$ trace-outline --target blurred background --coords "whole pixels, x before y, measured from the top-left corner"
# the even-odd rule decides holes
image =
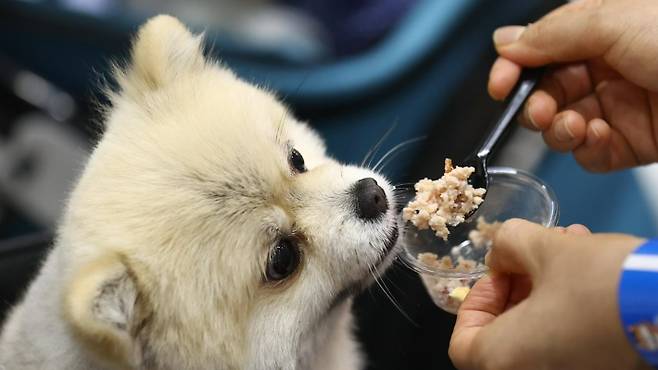
[[[398,183],[441,175],[444,157],[463,158],[481,141],[502,107],[486,95],[487,71],[495,56],[490,36],[496,27],[507,24],[527,24],[561,3],[551,0],[154,0],[3,0],[0,4],[0,319],[25,287],[52,241],[53,232],[69,191],[101,129],[96,108],[105,101],[98,88],[108,75],[109,61],[126,59],[131,36],[148,16],[165,12],[179,17],[197,32],[205,31],[209,51],[245,79],[276,91],[301,119],[308,121],[325,136],[330,153],[342,161],[357,163],[389,128],[394,127],[375,157],[382,171]],[[495,163],[529,170],[548,182],[557,193],[561,209],[561,224],[583,223],[595,231],[625,232],[647,237],[656,235],[658,200],[658,169],[651,167],[596,176],[582,171],[570,156],[547,152],[539,136],[519,129],[508,138]],[[394,266],[384,279],[399,311],[378,286],[357,298],[358,332],[368,356],[370,369],[452,369],[446,352],[454,317],[435,308],[416,275],[400,266]],[[386,156],[387,151],[408,140],[413,141]]]

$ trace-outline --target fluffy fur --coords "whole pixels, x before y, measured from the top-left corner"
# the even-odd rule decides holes
[[[390,248],[397,238],[397,219],[391,185],[382,177],[366,169],[342,165],[326,156],[321,139],[307,126],[299,122],[271,94],[237,79],[230,71],[203,56],[201,37],[193,35],[173,17],[157,16],[142,27],[133,45],[131,65],[116,74],[119,89],[110,95],[112,103],[106,118],[106,129],[71,196],[54,247],[21,303],[14,308],[0,336],[0,364],[9,369],[131,369],[156,370],[247,369],[358,369],[364,363],[352,335],[351,296],[369,282],[372,270],[385,270],[396,252]],[[291,277],[277,282],[264,279],[269,252],[280,238],[290,236],[298,239],[302,263]],[[357,180],[372,177],[385,191],[390,206],[382,217],[366,221],[355,216],[355,200],[351,190]],[[304,157],[309,172],[295,173],[288,161],[293,147]]]

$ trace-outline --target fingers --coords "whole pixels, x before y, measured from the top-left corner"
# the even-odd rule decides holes
[[[627,139],[637,160],[637,164],[646,164],[654,162],[658,159],[653,123],[651,117],[651,108],[646,91],[625,80],[606,80],[597,85],[596,90],[601,102],[606,108],[608,122],[614,125],[614,129]]]
[[[485,363],[493,368],[519,368],[518,356],[512,356],[523,344],[524,339],[515,342],[514,338],[518,336],[519,317],[524,317],[522,306],[531,299],[529,297],[533,287],[532,277],[524,274],[502,274],[493,272],[476,283],[460,308],[450,344],[449,355],[455,366],[461,370],[481,369]],[[489,260],[491,266],[504,266],[503,261],[516,261],[520,264],[527,267],[534,264],[537,257],[553,231],[532,223],[520,220],[511,220],[504,223],[496,236]],[[557,227],[553,229],[558,232],[575,235],[589,234],[589,230],[583,225],[576,224],[565,227]],[[515,333],[515,337],[509,337],[509,333]],[[507,272],[514,268],[506,268]],[[502,350],[504,356],[499,356]]]
[[[581,224],[572,224],[566,228],[566,232],[567,234],[578,235],[590,235],[591,231],[585,226]]]
[[[601,119],[594,119],[588,123],[586,138],[584,145],[574,150],[574,157],[579,164],[584,168],[593,172],[604,172],[610,170],[610,155],[609,150],[611,134],[611,129],[607,123]]]
[[[546,73],[535,92],[530,96],[524,107],[524,113],[521,117],[521,123],[528,128],[538,130],[544,130],[550,125],[557,111],[568,105],[578,101],[592,92],[593,86],[588,70],[588,66],[582,63],[559,66]],[[504,58],[500,57],[492,67],[490,74],[488,89],[491,96],[495,99],[502,99],[507,96],[517,81],[521,70],[520,66]]]
[[[595,172],[606,172],[627,167],[638,164],[638,160],[632,148],[626,138],[616,131],[612,129],[608,123],[601,119],[594,119],[588,123],[586,138],[585,143],[574,150],[574,157],[579,164],[588,171]]]
[[[496,100],[503,100],[509,93],[516,83],[521,73],[521,67],[518,65],[504,58],[499,57],[494,63],[490,72],[488,84],[488,92],[491,97]]]
[[[547,241],[554,232],[537,224],[518,219],[512,219],[503,223],[495,236],[490,253],[486,256],[486,263],[492,270],[501,273],[509,273],[514,274],[529,275],[532,280],[540,273],[542,261],[544,257]]]
[[[592,93],[592,84],[586,64],[581,63],[579,64],[566,65],[549,71],[543,78],[536,92],[530,97],[526,103],[521,121],[526,127],[542,131],[548,128],[554,119],[555,114],[566,107],[577,102]],[[497,75],[496,78],[502,78]]]
[[[485,276],[475,284],[460,307],[457,324],[465,327],[484,326],[495,317],[501,314],[506,306],[510,290],[510,280],[508,276],[501,274],[492,273]]]
[[[573,224],[567,227],[558,227],[552,228],[556,231],[562,234],[581,235],[590,235],[591,231],[585,226],[581,224]]]
[[[585,142],[588,137],[588,122],[603,115],[598,99],[592,94],[591,94],[568,106],[567,109],[556,114],[552,117],[552,121],[546,126],[546,117],[533,120],[535,126],[540,128],[545,141],[550,148],[557,151],[562,152],[572,151]],[[589,132],[589,134],[598,135],[593,132]],[[531,100],[529,103],[534,104]]]
[[[602,56],[614,43],[617,37],[613,29],[615,25],[608,22],[601,22],[597,9],[601,2],[591,1],[586,1],[579,4],[567,5],[567,10],[558,11],[526,27],[508,26],[500,28],[494,32],[494,43],[499,54],[507,59],[524,66],[538,66],[550,63],[562,63]]]
[[[509,296],[505,310],[506,311],[518,304],[522,301],[526,299],[529,295],[532,289],[532,282],[530,278],[526,275],[516,275],[512,274],[514,275],[509,275],[510,281],[510,291]]]
[[[582,144],[586,138],[586,133],[587,125],[582,115],[577,112],[572,110],[568,110],[557,114],[549,128],[542,132],[543,139],[549,147],[556,151],[561,152],[571,151]]]
[[[556,100],[558,107],[562,108],[567,105],[573,103],[589,94],[593,91],[593,85],[589,75],[588,66],[583,63],[562,65],[549,71],[540,84],[540,89],[545,91]]]
[[[549,229],[537,224],[522,219],[510,219],[502,224],[494,238],[491,250],[487,256],[485,262],[495,273],[527,275],[532,283],[541,274],[542,268],[548,259],[555,254],[556,249],[565,245],[569,239],[565,239],[559,234],[580,235],[589,235],[590,231],[583,225],[575,224],[566,228],[560,227]]]
[[[493,40],[500,57],[491,70],[489,89],[490,95],[498,101],[508,95],[517,80],[521,67],[530,67],[550,64],[561,64],[600,57],[612,46],[619,35],[615,25],[608,22],[601,22],[598,18],[598,1],[579,1],[560,7],[538,21],[526,27],[520,26],[507,26],[497,29],[493,35]],[[588,75],[579,70],[566,72],[576,72],[577,78],[570,78],[566,76],[560,82],[569,84],[589,81]],[[586,70],[586,65],[581,65],[580,70]]]
[[[460,307],[451,339],[449,351],[449,355],[456,366],[461,369],[468,369],[472,368],[471,346],[480,329],[490,323],[498,316],[503,313],[507,304],[510,287],[510,278],[505,275],[491,274],[479,280],[473,287],[466,299]]]
[[[549,128],[558,110],[558,105],[555,98],[545,91],[543,90],[536,90],[528,99],[525,105],[522,114],[519,115],[519,122],[526,128],[537,131],[543,131]]]

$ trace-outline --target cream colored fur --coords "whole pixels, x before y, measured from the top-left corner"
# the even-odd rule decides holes
[[[363,168],[341,165],[325,155],[323,142],[310,128],[299,122],[271,94],[237,79],[231,72],[202,55],[202,38],[189,33],[175,18],[159,15],[148,22],[139,32],[133,47],[131,64],[116,76],[120,88],[111,95],[112,105],[106,116],[106,130],[71,196],[54,246],[40,273],[5,324],[0,339],[0,364],[9,370],[32,369],[74,370],[91,369],[193,370],[210,369],[359,369],[364,363],[352,333],[351,295],[369,282],[370,270],[387,268],[395,252],[386,253],[385,246],[397,227],[391,187],[386,179]],[[278,283],[263,279],[268,253],[280,237],[294,233],[301,238],[302,263],[293,276]],[[354,202],[349,192],[356,180],[373,176],[386,193],[390,206],[384,217],[366,222],[354,216]],[[287,158],[293,146],[303,155],[309,171],[294,175]]]

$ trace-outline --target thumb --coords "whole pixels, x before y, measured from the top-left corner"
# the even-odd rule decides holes
[[[494,32],[494,42],[497,50],[500,55],[518,64],[528,66],[538,66],[553,63],[564,63],[597,57],[603,55],[614,43],[617,38],[614,33],[616,26],[608,19],[600,17],[599,10],[601,2],[582,1],[568,4],[560,8],[536,22],[525,27],[517,26],[501,27]]]
[[[560,244],[552,242],[553,239],[563,236],[558,231],[552,230],[531,222],[519,219],[510,219],[502,224],[495,236],[491,250],[487,256],[486,263],[492,270],[496,272],[529,275],[533,281],[540,275],[543,263],[546,257],[554,253],[553,249]]]

